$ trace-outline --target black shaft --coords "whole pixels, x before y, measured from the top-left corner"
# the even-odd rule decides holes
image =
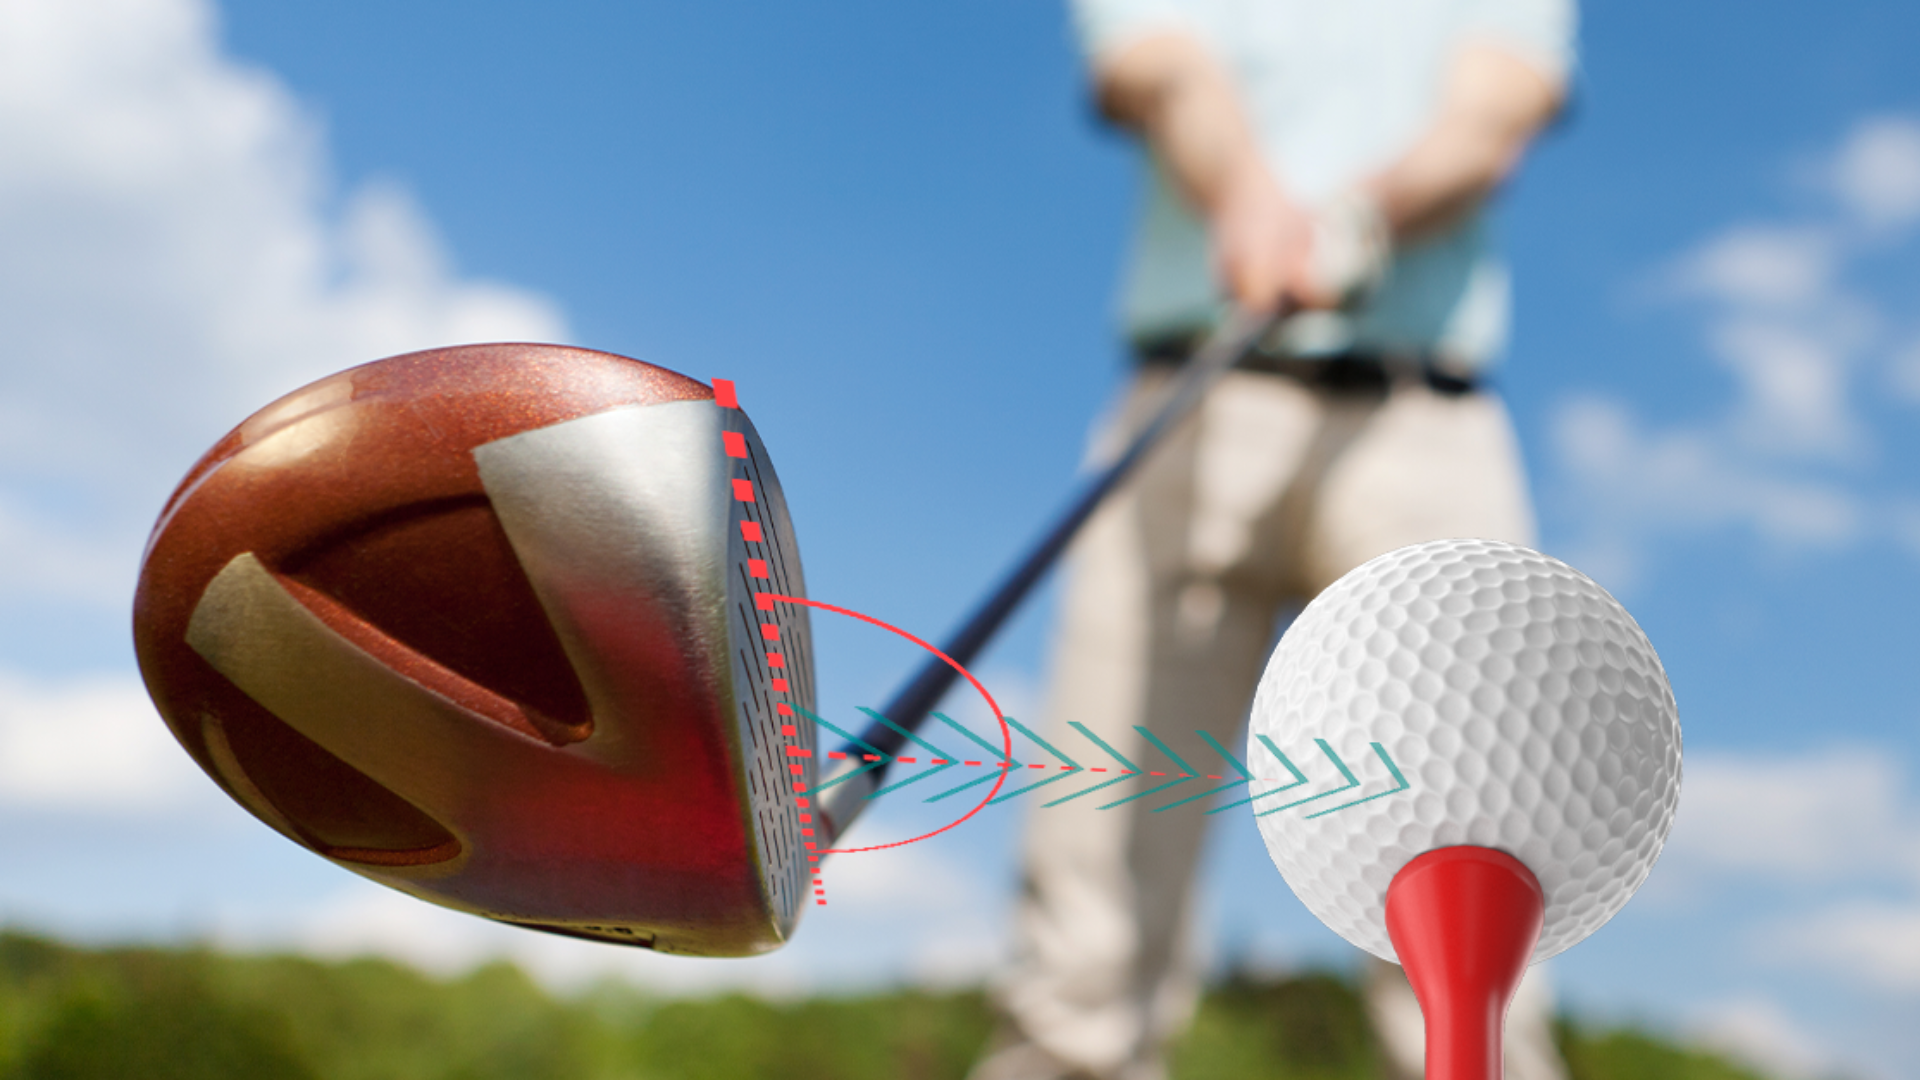
[[[1255,351],[1286,313],[1260,315],[1236,314],[1209,337],[1184,366],[1158,411],[1113,461],[1089,480],[1056,521],[989,596],[941,646],[943,652],[961,666],[969,664],[1051,568],[1080,529],[1110,493],[1173,426],[1186,416],[1220,377]],[[954,669],[938,657],[930,657],[880,712],[906,731],[917,730],[959,676]],[[861,734],[862,741],[891,758],[907,741],[897,729],[875,721]],[[872,770],[872,780],[877,784],[891,760]],[[856,762],[863,747],[848,746]],[[842,832],[851,821],[839,822]]]

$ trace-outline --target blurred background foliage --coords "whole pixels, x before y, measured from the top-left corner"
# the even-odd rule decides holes
[[[0,932],[0,1078],[7,1080],[604,1080],[959,1080],[991,1033],[982,993],[912,990],[774,1002],[738,995],[696,1000],[656,998],[628,985],[606,984],[564,998],[547,992],[510,964],[493,964],[453,979],[437,979],[389,961],[234,955],[204,949],[80,948],[25,934]],[[1375,1080],[1375,1053],[1356,987],[1341,975],[1315,971],[1276,981],[1235,973],[1211,989],[1174,1062],[1176,1080]],[[1564,1019],[1558,1028],[1575,1080],[1763,1080],[1718,1058],[1633,1030],[1595,1031]]]

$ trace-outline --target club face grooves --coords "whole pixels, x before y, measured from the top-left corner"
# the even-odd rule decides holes
[[[800,604],[776,603],[771,610],[758,610],[755,593],[803,597],[806,593],[799,555],[783,491],[757,433],[740,410],[728,410],[721,418],[727,430],[743,433],[748,456],[733,461],[732,475],[750,480],[754,501],[733,500],[727,529],[729,626],[733,636],[732,677],[740,718],[740,745],[756,841],[757,859],[775,920],[790,934],[809,898],[810,863],[803,845],[799,791],[817,784],[815,728],[777,710],[784,704],[792,711],[815,709],[816,693],[809,610]],[[784,666],[777,672],[768,665],[769,645],[761,626],[778,626],[778,649]],[[763,540],[753,544],[743,539],[741,521],[758,522]],[[749,573],[750,559],[765,561],[767,578],[755,579]],[[774,691],[772,681],[777,674],[786,679],[787,692]],[[788,755],[788,746],[803,748],[803,756]],[[790,763],[800,763],[800,773],[791,772]]]

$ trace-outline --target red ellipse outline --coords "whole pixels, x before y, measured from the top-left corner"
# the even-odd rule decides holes
[[[877,618],[844,607],[808,599],[777,594],[763,594],[773,601],[793,603],[829,611],[871,624],[905,638],[941,659],[967,680],[987,703],[1000,727],[1003,737],[1003,757],[1011,762],[1011,730],[993,698],[981,683],[963,666],[936,647],[911,633]],[[999,776],[980,803],[960,818],[937,830],[905,840],[892,843],[855,848],[828,848],[820,854],[849,854],[890,849],[935,837],[967,821],[992,801],[1004,784],[1010,769],[998,768]]]

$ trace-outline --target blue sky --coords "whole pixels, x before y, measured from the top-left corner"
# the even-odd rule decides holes
[[[143,533],[177,476],[225,429],[280,392],[339,367],[429,344],[504,338],[567,340],[737,382],[794,502],[812,595],[937,636],[1041,523],[1067,489],[1086,427],[1118,383],[1110,297],[1138,179],[1128,145],[1092,122],[1062,9],[1030,0],[698,5],[20,0],[0,18],[0,489],[0,839],[0,920],[91,939],[192,937],[335,954],[373,947],[446,968],[505,952],[561,983],[607,970],[673,991],[741,984],[779,991],[905,978],[964,980],[992,965],[1018,815],[1002,811],[910,853],[830,869],[836,905],[813,916],[793,948],[754,963],[677,963],[488,928],[364,886],[224,805],[151,717],[132,670],[125,615]],[[1737,1047],[1784,1075],[1911,1075],[1920,1039],[1902,1020],[1920,1003],[1920,734],[1912,647],[1920,596],[1920,244],[1920,11],[1908,4],[1612,3],[1588,11],[1577,106],[1514,183],[1499,217],[1519,278],[1515,346],[1502,378],[1527,448],[1548,550],[1593,573],[1633,610],[1668,664],[1688,741],[1687,785],[1672,845],[1640,899],[1553,972],[1574,1007]],[[1248,822],[1230,823],[1211,846],[1204,906],[1211,953],[1273,965],[1345,961],[1350,954],[1287,895]],[[828,710],[878,702],[911,657],[867,630],[820,621]],[[1010,712],[1034,716],[1047,622],[1040,604],[980,666]],[[925,811],[889,804],[862,828],[902,836]]]

